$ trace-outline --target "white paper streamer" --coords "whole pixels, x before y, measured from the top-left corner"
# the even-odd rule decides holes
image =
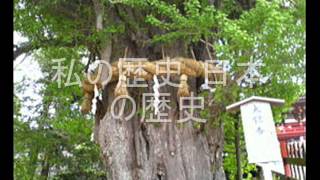
[[[158,106],[160,102],[159,97],[160,97],[159,88],[159,83],[156,75],[153,76],[154,84],[153,88],[154,94],[154,101],[153,103],[154,107],[154,111],[155,115],[157,115],[159,111],[159,107]]]

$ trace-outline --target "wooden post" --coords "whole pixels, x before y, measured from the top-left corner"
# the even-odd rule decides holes
[[[235,123],[235,132],[236,130],[235,137],[235,142],[236,154],[237,170],[236,179],[238,180],[242,180],[241,162],[241,158],[240,143],[240,132],[239,127],[240,129],[240,123],[238,118]]]
[[[281,140],[280,143],[281,149],[281,153],[283,158],[287,158],[288,157],[287,144],[286,140]],[[285,162],[284,161],[285,175],[291,177],[290,165]]]

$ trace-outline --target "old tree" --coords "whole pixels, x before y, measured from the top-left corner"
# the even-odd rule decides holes
[[[15,0],[14,29],[28,40],[14,46],[14,59],[25,53],[31,53],[40,66],[42,72],[48,75],[38,83],[43,83],[41,112],[37,120],[39,126],[31,131],[26,124],[19,120],[19,98],[15,98],[15,133],[15,153],[20,155],[15,156],[16,177],[36,177],[63,176],[86,177],[87,169],[96,169],[101,166],[89,166],[90,162],[95,163],[99,161],[92,157],[82,157],[81,153],[88,152],[99,156],[88,140],[88,128],[94,132],[94,138],[100,149],[100,158],[104,165],[106,174],[111,179],[127,180],[132,179],[211,179],[222,180],[226,178],[223,163],[223,152],[231,148],[223,149],[232,142],[224,139],[231,136],[234,122],[238,115],[225,113],[226,105],[252,95],[267,96],[286,99],[286,107],[275,110],[276,119],[281,120],[282,113],[287,111],[289,106],[304,92],[305,34],[305,2],[301,0],[284,1],[248,0],[175,0],[171,1],[157,0]],[[227,86],[216,86],[214,92],[200,90],[203,78],[189,78],[190,91],[194,92],[196,96],[203,96],[205,100],[205,108],[196,115],[208,120],[206,124],[190,121],[180,124],[174,123],[179,117],[179,101],[177,97],[177,88],[166,86],[160,88],[160,92],[171,92],[169,116],[173,123],[146,123],[141,121],[141,98],[143,92],[152,92],[153,81],[149,79],[147,88],[128,88],[129,93],[137,102],[137,113],[128,122],[113,118],[110,113],[110,106],[115,97],[113,93],[117,82],[107,84],[102,91],[102,100],[97,100],[95,116],[88,117],[95,120],[95,124],[78,124],[81,118],[79,107],[83,99],[79,86],[65,87],[60,91],[56,84],[50,81],[55,74],[52,70],[52,59],[66,59],[65,63],[70,64],[75,58],[74,71],[83,79],[82,73],[87,71],[89,65],[97,60],[114,62],[125,56],[132,58],[147,58],[151,61],[162,59],[164,56],[192,58],[201,61],[210,59],[229,60]],[[246,72],[246,68],[236,64],[256,60],[265,64],[258,69],[261,81],[252,82],[246,78],[240,85],[235,81]],[[59,152],[67,148],[75,159],[61,162]],[[86,150],[79,152],[79,148],[73,148],[71,143],[81,143],[83,135],[87,144],[83,143]],[[37,132],[33,137],[39,139],[35,141],[23,138],[22,132],[31,134]],[[230,165],[233,160],[226,158],[224,163]],[[33,143],[45,143],[38,147]],[[25,152],[32,155],[24,157]],[[231,173],[233,169],[225,166]],[[54,114],[49,110],[55,108]]]

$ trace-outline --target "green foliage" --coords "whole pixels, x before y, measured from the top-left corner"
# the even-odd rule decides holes
[[[51,168],[57,168],[56,178],[72,179],[85,172],[89,179],[94,179],[93,176],[99,177],[103,172],[97,146],[90,140],[93,122],[79,113],[79,105],[82,94],[79,86],[63,86],[60,90],[57,84],[50,81],[55,73],[52,68],[54,59],[64,58],[63,66],[70,67],[72,60],[76,60],[73,72],[82,77],[84,66],[79,60],[88,57],[88,51],[91,53],[100,48],[105,41],[120,36],[131,36],[135,34],[153,34],[146,41],[151,45],[174,42],[178,40],[183,40],[187,46],[205,39],[212,43],[216,57],[221,60],[229,60],[231,68],[227,75],[231,80],[226,87],[218,86],[213,95],[215,102],[224,107],[234,102],[253,95],[286,99],[286,106],[273,109],[275,121],[282,121],[283,113],[287,112],[292,103],[305,93],[305,0],[293,0],[288,7],[278,1],[257,0],[251,9],[246,8],[231,0],[222,0],[217,6],[210,5],[208,1],[192,0],[183,1],[179,0],[170,1],[154,0],[125,0],[103,1],[105,12],[103,19],[105,25],[102,31],[96,31],[95,24],[95,13],[91,1],[43,0],[39,1],[23,0],[15,0],[14,22],[15,30],[28,39],[34,49],[40,49],[34,52],[34,56],[46,76],[37,83],[44,85],[41,92],[42,104],[34,105],[40,115],[27,120],[21,116],[20,110],[24,99],[14,96],[15,154],[15,179],[28,179],[37,178],[47,162]],[[235,177],[235,157],[234,140],[235,132],[234,123],[237,116],[222,111],[216,119],[212,119],[210,111],[206,109],[200,112],[201,118],[210,119],[209,123],[223,123],[225,134],[225,152],[229,154],[224,160],[224,168],[231,173],[231,177]],[[237,66],[237,63],[260,60],[265,65],[259,68],[262,77],[269,77],[266,82],[256,82],[252,88],[238,86],[234,81],[245,73],[246,68]],[[247,163],[242,134],[241,145],[243,172],[250,171],[253,167]],[[140,19],[135,19],[128,13],[120,8],[129,8]],[[24,84],[15,84],[16,89],[22,93]],[[67,157],[61,153],[65,150],[72,154],[72,157]],[[35,122],[39,125],[36,129],[30,125]],[[113,12],[117,12],[119,17],[115,18]],[[204,97],[208,97],[209,93],[203,93]],[[195,127],[199,129],[199,124],[195,123]],[[136,113],[141,115],[141,110]],[[63,73],[68,74],[67,69]],[[63,82],[67,81],[64,76]]]
[[[305,15],[300,11],[304,8],[292,8],[288,9],[284,8],[276,1],[265,1],[259,0],[253,9],[246,11],[241,14],[240,18],[232,21],[235,25],[237,30],[242,31],[248,35],[249,42],[240,38],[247,37],[242,35],[234,35],[233,38],[228,39],[228,31],[222,32],[221,35],[225,44],[215,44],[215,46],[219,59],[226,59],[230,60],[231,66],[231,72],[234,74],[244,74],[243,70],[235,65],[239,62],[248,62],[250,58],[260,59],[266,65],[260,68],[260,72],[264,77],[269,76],[268,82],[256,84],[253,88],[239,88],[239,86],[234,86],[229,88],[217,88],[215,94],[215,98],[219,101],[227,105],[242,99],[253,95],[278,98],[287,100],[283,107],[273,108],[274,117],[277,122],[282,121],[284,112],[288,112],[289,108],[300,96],[304,94],[305,72],[304,68],[305,58],[305,28],[303,24],[298,23],[305,20]],[[225,137],[225,152],[229,154],[224,161],[224,169],[230,172],[231,180],[235,177],[236,170],[234,136],[234,123],[236,116],[228,114],[224,117]],[[244,166],[242,172],[248,171],[253,165],[248,165],[244,147],[244,140],[242,135],[241,140],[241,161]],[[294,76],[302,80],[299,84],[292,78]],[[303,1],[297,1],[300,7]],[[240,133],[243,134],[242,128]]]
[[[15,168],[15,179],[38,179],[42,176],[40,172],[48,166],[55,174],[49,176],[52,178],[60,178],[75,179],[86,176],[91,177],[90,179],[95,179],[99,176],[102,180],[106,175],[99,154],[99,148],[91,139],[93,125],[93,121],[86,118],[80,113],[79,102],[82,95],[80,87],[76,85],[58,88],[57,83],[51,80],[55,73],[52,70],[53,63],[47,59],[54,59],[65,58],[66,60],[64,65],[69,67],[72,58],[77,59],[73,71],[77,73],[81,72],[83,66],[79,61],[79,56],[78,52],[82,49],[60,48],[45,48],[35,54],[43,73],[48,74],[36,84],[43,84],[41,92],[42,98],[42,104],[36,105],[39,107],[38,111],[40,115],[26,120],[19,115],[20,106],[18,97],[15,97],[15,109],[14,132]],[[68,75],[67,68],[64,73]],[[18,87],[16,92],[19,93]],[[66,77],[62,80],[66,81]]]

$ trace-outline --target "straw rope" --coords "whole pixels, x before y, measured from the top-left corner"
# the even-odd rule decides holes
[[[212,64],[207,64],[207,67],[205,67],[205,62],[194,60],[196,59],[191,59],[178,57],[171,59],[163,59],[156,61],[134,61],[124,62],[122,57],[118,62],[111,63],[112,71],[112,76],[109,82],[110,83],[118,81],[117,85],[114,92],[115,96],[128,95],[127,85],[126,84],[127,78],[142,78],[146,80],[152,80],[154,75],[164,75],[168,73],[167,70],[171,71],[170,72],[170,76],[180,76],[180,82],[178,92],[178,96],[181,97],[190,96],[189,87],[187,83],[188,77],[200,77],[205,78],[205,74],[206,68],[210,71],[221,71],[221,68],[216,67]],[[91,111],[92,101],[94,94],[94,86],[97,85],[98,89],[102,89],[103,87],[100,79],[96,84],[93,84],[87,79],[82,81],[82,87],[84,95],[84,100],[81,106],[81,111],[85,114]],[[90,79],[101,78],[101,73],[99,74],[90,74]],[[209,79],[216,79],[215,75],[209,73],[208,76]],[[168,70],[167,67],[163,67],[166,62],[172,63]],[[158,73],[157,70],[157,63],[159,63],[163,66],[158,65]]]

